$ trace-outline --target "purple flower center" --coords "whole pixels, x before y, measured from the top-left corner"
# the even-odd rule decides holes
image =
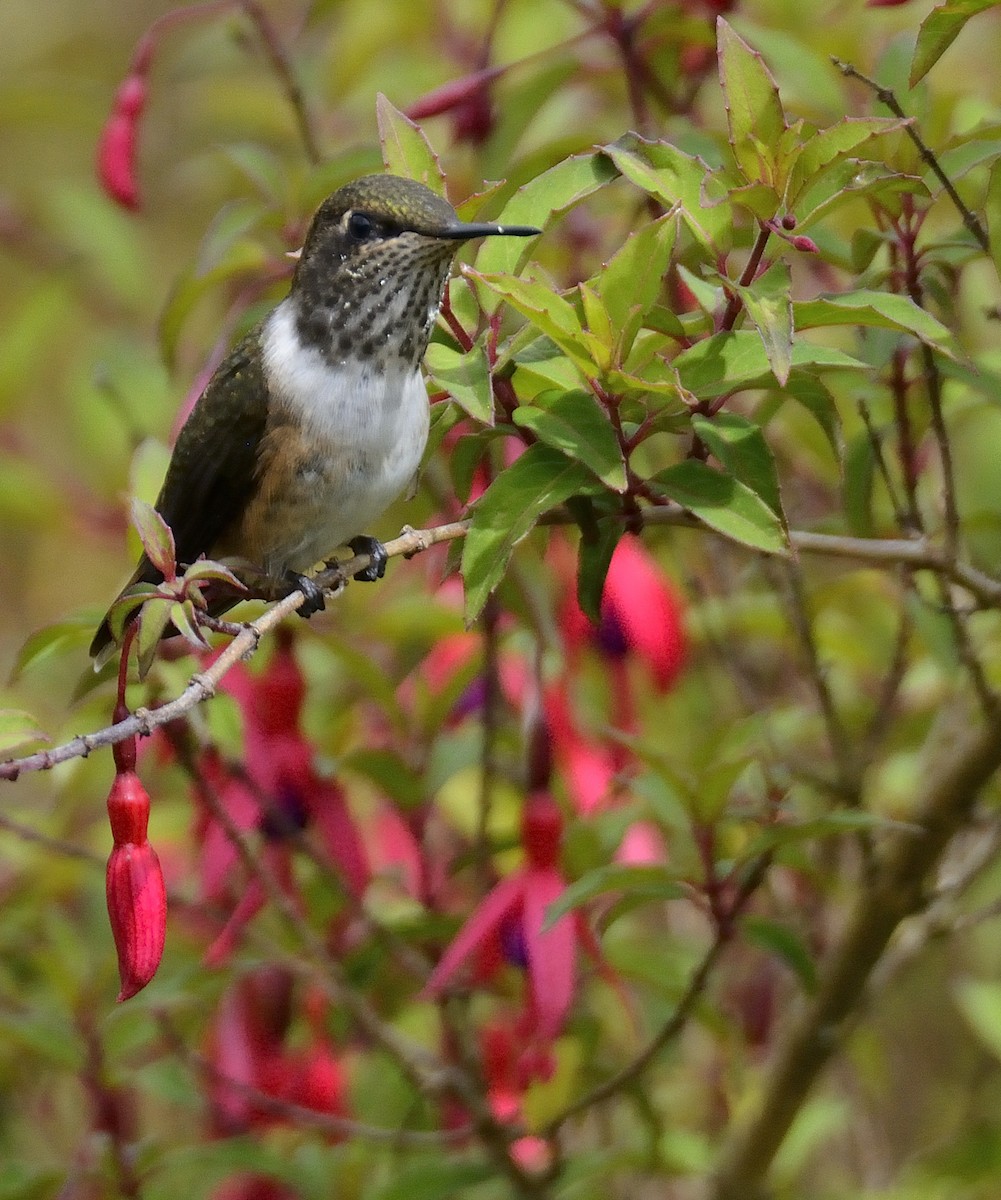
[[[601,612],[601,619],[595,631],[595,641],[598,647],[608,656],[614,658],[624,658],[628,653],[629,645],[623,628],[614,610],[608,605],[603,605]]]
[[[480,674],[470,682],[455,703],[452,710],[452,717],[457,720],[481,710],[484,706],[486,698],[486,679]]]
[[[499,931],[502,950],[505,960],[510,964],[524,970],[528,968],[528,956],[521,919],[521,915],[519,911],[505,918],[500,927]]]
[[[290,787],[282,787],[273,801],[262,814],[259,825],[262,836],[271,841],[280,841],[295,833],[304,830],[308,823],[309,813],[302,796],[297,789]]]

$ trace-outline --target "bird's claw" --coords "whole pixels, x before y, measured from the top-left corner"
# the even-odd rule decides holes
[[[300,616],[307,619],[316,613],[325,609],[325,599],[323,589],[310,577],[290,571],[284,577],[289,586],[287,594],[300,590],[305,598],[303,603],[297,611]]]
[[[355,554],[367,554],[370,559],[369,565],[354,575],[354,579],[365,582],[374,582],[383,577],[385,573],[388,557],[385,546],[375,538],[365,535],[360,535],[350,540],[347,544]]]

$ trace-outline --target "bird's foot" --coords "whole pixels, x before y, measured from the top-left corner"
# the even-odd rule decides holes
[[[355,554],[367,554],[370,559],[370,565],[353,575],[356,580],[367,582],[374,582],[383,577],[385,573],[388,557],[385,547],[381,542],[371,536],[361,535],[350,540],[347,544]]]
[[[294,591],[301,591],[305,598],[303,605],[297,610],[300,616],[307,619],[316,613],[325,609],[325,602],[324,591],[312,578],[289,570],[283,577],[288,586],[287,595]]]

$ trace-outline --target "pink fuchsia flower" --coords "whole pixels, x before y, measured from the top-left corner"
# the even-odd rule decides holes
[[[621,754],[614,748],[585,736],[579,729],[572,712],[565,679],[547,687],[545,694],[545,715],[552,742],[553,754],[558,771],[565,781],[567,792],[576,811],[586,816],[602,808],[614,793]]]
[[[584,644],[592,644],[611,662],[621,662],[629,657],[637,657],[648,664],[658,688],[666,691],[675,682],[684,664],[687,646],[683,614],[683,600],[636,538],[628,535],[620,539],[613,554],[606,578],[600,610],[601,621],[596,627],[579,608],[573,590],[568,588],[561,617],[568,654],[573,659]]]
[[[668,857],[667,850],[662,834],[656,825],[648,821],[639,820],[631,823],[624,834],[615,855],[615,860],[625,865],[636,866],[660,865],[666,862]]]
[[[517,959],[523,953],[529,979],[531,1004],[539,1032],[548,1039],[556,1038],[562,1028],[574,996],[578,929],[573,916],[566,914],[546,929],[546,910],[561,896],[566,885],[558,866],[563,827],[562,816],[551,796],[542,791],[529,797],[522,822],[522,843],[526,858],[525,865],[499,882],[482,901],[445,952],[424,989],[428,996],[438,996],[445,990],[463,964],[498,934]]]
[[[535,1079],[545,1081],[551,1078],[555,1069],[555,1061],[551,1049],[531,1044],[531,1030],[526,1027],[526,1021],[522,1018],[512,1024],[494,1022],[484,1028],[480,1036],[481,1056],[489,1106],[496,1119],[506,1124],[513,1124],[522,1121],[524,1093]],[[552,1149],[545,1140],[533,1135],[526,1135],[511,1142],[510,1153],[523,1169],[533,1172],[543,1171],[552,1161]]]
[[[209,1094],[216,1133],[227,1136],[292,1120],[254,1097],[250,1088],[275,1100],[336,1117],[347,1114],[346,1083],[342,1067],[323,1027],[323,1003],[308,995],[305,1005],[309,1034],[307,1046],[293,1051],[288,1045],[292,1016],[293,980],[285,968],[265,967],[245,976],[225,993],[217,1011],[207,1055],[216,1071]]]
[[[244,719],[244,745],[246,778],[257,799],[257,826],[275,843],[288,834],[311,826],[317,829],[333,864],[337,867],[352,895],[361,896],[372,876],[365,849],[340,784],[316,772],[314,749],[300,727],[307,685],[295,656],[293,636],[283,629],[277,637],[277,645],[264,671],[256,677],[240,666],[228,673],[222,686],[239,703]],[[235,804],[240,797],[228,791]]]

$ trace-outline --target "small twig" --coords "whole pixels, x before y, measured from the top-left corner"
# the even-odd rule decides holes
[[[45,834],[0,812],[0,829],[25,842],[39,846],[50,852],[66,857],[76,859],[103,870],[106,864],[106,857],[74,843]]]
[[[553,1136],[567,1120],[609,1099],[639,1078],[661,1052],[685,1027],[705,989],[715,966],[732,938],[734,922],[763,881],[772,857],[770,852],[754,858],[728,909],[728,920],[719,924],[713,941],[690,977],[682,995],[670,1016],[638,1055],[615,1074],[588,1093],[570,1104],[543,1128],[543,1136]]]
[[[739,287],[749,287],[755,278],[772,231],[765,222],[759,222],[758,234],[747,262],[739,280]],[[725,308],[717,324],[716,333],[732,330],[743,303],[738,290],[732,288]]]
[[[940,165],[935,154],[922,140],[914,125],[914,119],[907,116],[892,91],[858,71],[853,65],[832,56],[832,62],[847,77],[857,79],[872,89],[879,101],[898,117],[907,123],[902,127],[918,150],[922,159],[937,177],[959,213],[965,226],[976,239],[985,253],[990,254],[989,240],[977,216],[965,205],[954,186]]]
[[[881,437],[873,422],[870,410],[864,399],[860,399],[857,406],[860,417],[864,424],[876,467],[887,491],[888,496],[898,526],[916,533],[918,528],[911,528],[913,523],[900,501],[893,478],[889,470],[883,450]]]
[[[851,752],[851,745],[827,681],[827,672],[822,662],[814,635],[801,574],[798,563],[782,563],[782,568],[792,627],[800,643],[806,659],[806,667],[826,729],[831,752],[837,767],[839,792],[854,796],[857,792],[858,769]]]
[[[271,65],[284,90],[296,120],[306,154],[312,164],[317,165],[322,162],[323,156],[310,120],[305,98],[279,37],[270,19],[260,4],[253,0],[241,0],[241,6],[255,26]]]

